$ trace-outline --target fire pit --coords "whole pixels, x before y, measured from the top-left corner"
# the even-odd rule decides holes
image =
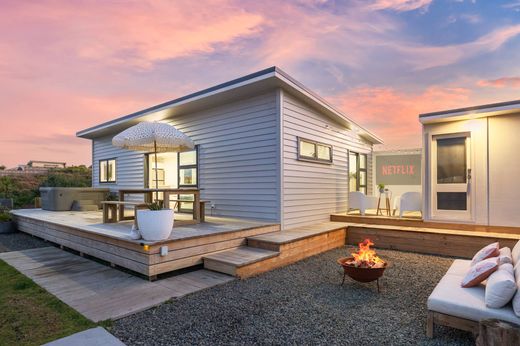
[[[343,280],[341,285],[344,285],[346,275],[357,281],[365,283],[368,282],[377,281],[378,292],[380,291],[379,278],[383,275],[384,271],[388,266],[388,263],[377,256],[375,251],[369,247],[375,244],[369,239],[365,239],[363,242],[359,243],[359,250],[355,253],[351,253],[352,257],[344,257],[337,260],[337,261],[344,269]]]

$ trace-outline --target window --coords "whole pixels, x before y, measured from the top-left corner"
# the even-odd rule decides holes
[[[179,179],[178,183],[179,187],[194,187],[198,186],[198,169],[197,165],[198,157],[198,153],[197,148],[195,150],[184,152],[179,153],[178,178]]]
[[[333,153],[332,146],[325,144],[301,138],[298,137],[298,160],[305,161],[309,161],[329,164],[333,162]]]
[[[349,152],[349,191],[359,191],[367,194],[367,155],[353,152]]]
[[[116,159],[107,159],[103,160],[99,160],[99,182],[102,183],[115,183],[116,181]]]

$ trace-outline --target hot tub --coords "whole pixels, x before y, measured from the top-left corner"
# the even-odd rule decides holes
[[[106,199],[106,195],[110,192],[108,188],[82,188],[60,187],[40,187],[41,205],[43,210],[56,211],[66,211],[71,210],[74,201],[91,201],[100,207],[100,202]]]

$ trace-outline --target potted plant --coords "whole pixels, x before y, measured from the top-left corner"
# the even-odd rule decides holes
[[[385,191],[385,184],[380,183],[380,184],[377,185],[380,193],[384,193]]]
[[[158,241],[168,239],[171,233],[174,221],[174,211],[171,209],[163,209],[163,201],[158,201],[148,204],[148,209],[137,210],[137,221],[140,233],[143,239],[149,241]]]
[[[1,208],[0,211],[0,233],[11,233],[16,231],[16,226],[14,221],[13,220],[12,215],[7,208]]]

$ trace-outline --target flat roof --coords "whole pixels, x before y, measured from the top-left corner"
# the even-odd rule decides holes
[[[501,115],[510,114],[520,112],[520,100],[513,100],[511,101],[501,102],[467,107],[441,111],[419,114],[419,121],[424,124],[459,120],[482,117]]]
[[[282,88],[301,98],[306,102],[317,108],[346,126],[354,129],[363,137],[375,144],[379,144],[383,142],[378,136],[359,125],[343,113],[335,108],[318,95],[307,88],[276,66],[273,66],[248,75],[225,82],[148,108],[111,120],[77,132],[75,136],[90,139],[120,131],[141,121],[152,121],[165,119],[181,113],[185,114],[195,109],[220,103],[240,97],[276,88]]]

